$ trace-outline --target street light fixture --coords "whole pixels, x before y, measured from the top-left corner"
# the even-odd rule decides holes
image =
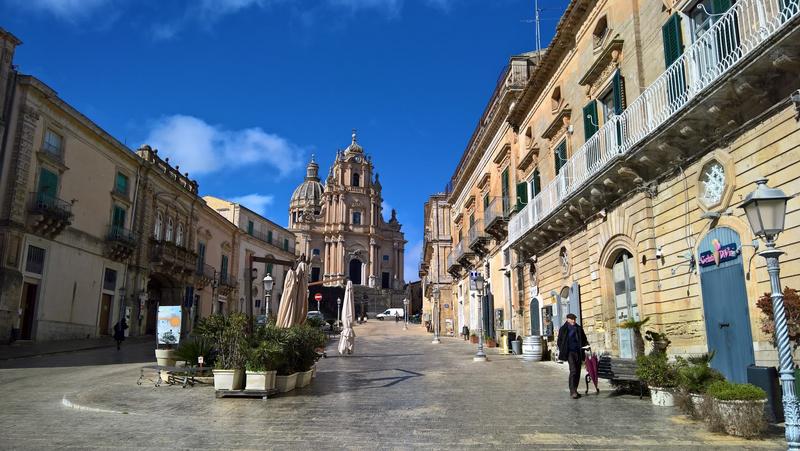
[[[409,300],[406,298],[403,299],[404,311],[404,330],[408,330],[408,308]]]
[[[341,305],[342,301],[340,297],[339,299],[337,296],[337,321],[336,326],[339,327],[340,323],[340,319]]]
[[[434,337],[432,341],[433,344],[440,344],[439,331],[439,326],[440,308],[439,304],[440,298],[440,291],[438,285],[435,285],[432,290],[434,301],[434,316],[433,320],[434,332]]]
[[[263,312],[266,316],[267,323],[268,322],[271,312],[270,298],[274,283],[274,279],[272,278],[271,274],[267,273],[263,279],[263,288],[265,301],[265,305],[262,309],[262,314]]]
[[[788,331],[788,327],[780,282],[779,257],[785,253],[776,247],[775,240],[784,229],[786,207],[788,200],[795,196],[787,196],[781,189],[767,187],[767,178],[756,179],[757,189],[746,196],[739,208],[744,209],[752,231],[759,238],[765,241],[766,249],[758,253],[766,260],[767,270],[769,274],[774,315],[775,331],[779,357],[783,404],[785,417],[785,435],[789,449],[800,449],[800,407],[795,391],[794,365]]]
[[[487,361],[487,357],[484,351],[484,341],[482,323],[483,323],[482,312],[482,304],[484,293],[485,280],[480,272],[476,271],[472,271],[470,275],[470,290],[478,293],[478,339],[479,337],[478,348],[476,354],[473,358],[474,361],[479,361],[483,362]]]

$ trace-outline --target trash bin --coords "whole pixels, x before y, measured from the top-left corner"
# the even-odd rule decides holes
[[[763,389],[767,395],[767,405],[766,412],[768,420],[773,423],[781,423],[784,419],[782,401],[782,394],[779,381],[779,375],[776,367],[769,367],[750,365],[747,369],[747,382]]]
[[[522,353],[522,342],[518,337],[514,337],[516,338],[511,342],[512,346],[512,353],[515,355],[521,355]]]

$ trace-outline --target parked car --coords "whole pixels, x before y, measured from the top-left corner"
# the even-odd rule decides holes
[[[389,308],[383,312],[376,315],[376,318],[381,321],[387,318],[389,319],[393,319],[396,317],[404,318],[404,308]]]
[[[415,324],[421,324],[421,314],[419,313],[412,315],[409,318],[409,322]]]
[[[309,311],[307,314],[307,320],[312,319],[320,324],[320,328],[325,331],[326,331],[331,329],[331,325],[325,321],[324,316],[321,311]]]
[[[259,325],[266,325],[267,321],[267,319],[266,315],[257,315],[256,318],[256,324]]]

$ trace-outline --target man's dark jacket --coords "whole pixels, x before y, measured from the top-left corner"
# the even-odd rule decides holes
[[[562,361],[567,361],[569,353],[568,347],[568,324],[566,321],[559,330],[557,344],[558,350],[559,352],[558,359]],[[582,327],[576,323],[574,327],[577,327],[577,336],[579,343],[579,348],[582,348],[588,344],[588,340]],[[585,357],[583,348],[580,351],[580,360],[583,361]]]

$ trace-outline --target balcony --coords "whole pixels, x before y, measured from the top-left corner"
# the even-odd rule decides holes
[[[448,254],[447,259],[447,272],[456,277],[459,275],[461,268],[456,251],[455,246],[452,251]]]
[[[197,253],[168,241],[159,241],[151,238],[150,261],[153,271],[167,274],[174,277],[181,275],[191,275],[196,271],[197,259]]]
[[[481,257],[487,253],[487,248],[490,238],[486,233],[484,229],[484,222],[481,218],[473,224],[468,231],[468,240],[469,248]]]
[[[130,230],[115,226],[110,226],[106,236],[107,253],[110,258],[119,261],[125,261],[130,257],[136,248],[138,242],[136,234]]]
[[[484,212],[485,224],[486,224],[485,231],[499,242],[503,241],[507,236],[507,231],[509,215],[508,211],[509,199],[501,197],[493,197]]]
[[[462,239],[459,243],[455,245],[454,249],[455,257],[461,266],[468,269],[471,265],[471,261],[475,254],[467,245],[468,238],[466,239]]]
[[[210,265],[203,263],[199,262],[197,267],[195,271],[195,277],[196,283],[199,289],[203,289],[210,284],[216,279],[216,269]]]
[[[72,204],[43,192],[31,192],[30,197],[29,206],[30,220],[29,224],[33,232],[51,239],[61,233],[66,227],[70,225],[73,217],[71,210]]]
[[[219,276],[219,285],[218,290],[220,294],[225,295],[236,289],[238,286],[238,282],[236,278],[233,274],[221,273]]]
[[[587,218],[634,190],[653,193],[654,187],[645,182],[663,176],[665,168],[674,168],[682,162],[689,161],[718,146],[716,142],[787,97],[797,88],[796,64],[800,56],[800,27],[800,0],[742,0],[737,2],[695,42],[621,114],[613,117],[572,156],[554,179],[509,222],[509,241],[514,248],[528,254],[540,251],[582,224]]]

